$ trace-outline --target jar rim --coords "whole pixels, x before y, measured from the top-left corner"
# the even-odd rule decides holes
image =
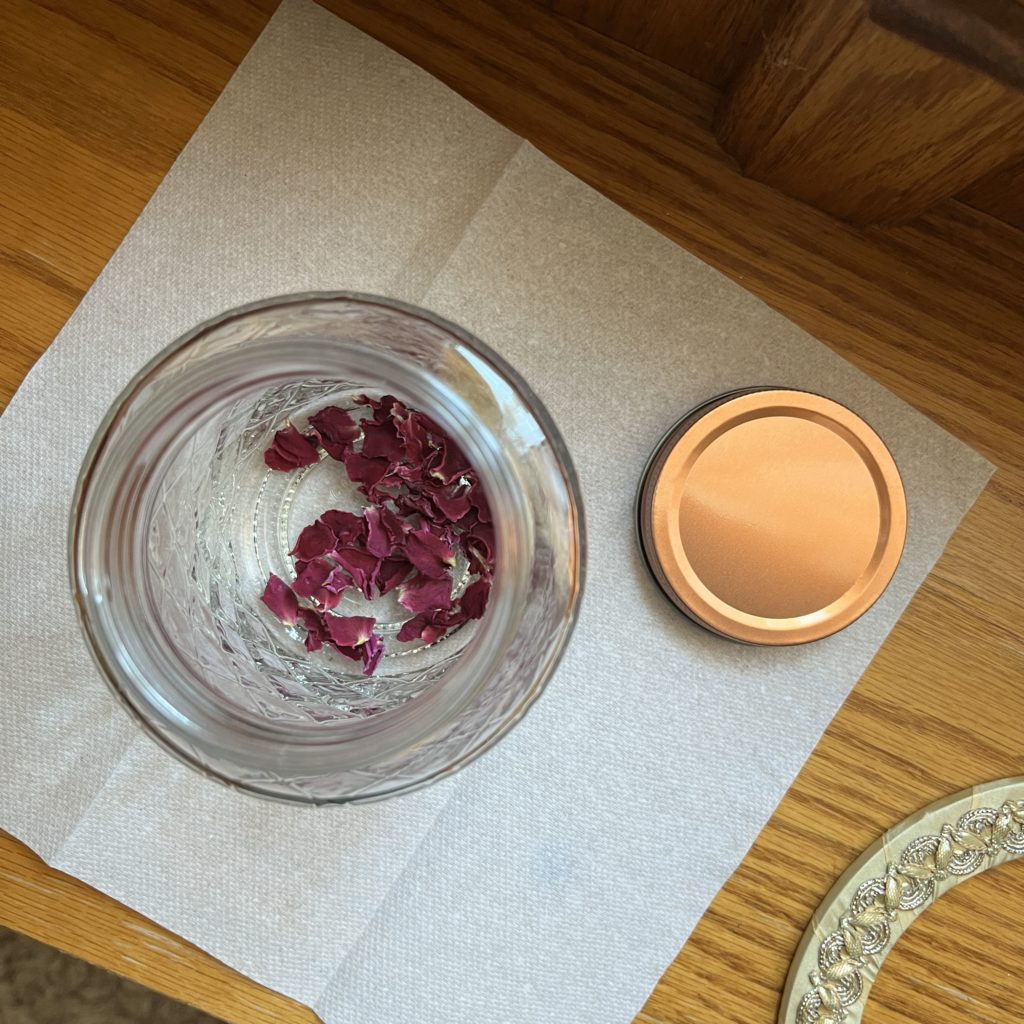
[[[281,799],[330,803],[378,797],[417,788],[454,771],[489,749],[521,719],[545,686],[565,650],[578,617],[585,573],[586,532],[579,481],[566,445],[547,409],[514,368],[483,342],[459,326],[419,307],[374,295],[343,291],[309,292],[268,298],[230,309],[186,332],[150,360],[114,400],[89,446],[74,493],[69,530],[69,554],[72,589],[79,621],[90,652],[110,688],[147,732],[186,763],[207,775],[249,790]],[[110,442],[112,428],[130,412],[143,390],[176,361],[200,347],[211,335],[240,318],[277,314],[290,308],[335,303],[375,308],[420,320],[441,332],[487,365],[512,391],[539,427],[561,477],[570,518],[572,556],[570,570],[573,576],[558,636],[548,647],[545,660],[533,671],[533,684],[524,690],[517,705],[477,742],[447,764],[416,780],[403,779],[392,789],[377,790],[369,797],[343,795],[312,801],[307,796],[268,791],[238,780],[200,757],[189,743],[174,743],[182,738],[172,729],[155,725],[131,698],[138,696],[122,667],[107,656],[90,605],[85,530],[89,501]],[[430,694],[430,689],[409,704],[418,703]],[[377,717],[382,721],[394,715],[390,711]],[[420,735],[416,742],[431,742],[429,737]],[[453,720],[441,718],[438,728]],[[317,746],[311,736],[307,743]]]

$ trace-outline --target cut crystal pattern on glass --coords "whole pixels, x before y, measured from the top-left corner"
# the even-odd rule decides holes
[[[73,528],[73,567],[85,634],[113,689],[151,734],[186,762],[221,780],[264,794],[316,803],[376,798],[423,784],[459,768],[506,732],[539,693],[563,649],[574,621],[581,584],[582,540],[578,490],[560,435],[522,381],[481,343],[432,315],[387,300],[341,294],[276,299],[227,314],[187,335],[129,385],[98,434],[80,478]],[[259,600],[270,573],[293,580],[292,548],[300,530],[330,507],[359,513],[366,502],[338,462],[328,460],[290,472],[269,472],[262,458],[275,432],[290,424],[305,430],[309,416],[330,404],[355,410],[354,395],[392,393],[436,420],[459,443],[481,475],[495,518],[499,564],[487,613],[434,643],[399,643],[394,635],[409,616],[393,592],[368,602],[354,589],[345,593],[336,613],[374,616],[388,651],[374,676],[330,649],[306,652],[302,630],[281,623]],[[474,578],[461,555],[454,572],[456,597]]]

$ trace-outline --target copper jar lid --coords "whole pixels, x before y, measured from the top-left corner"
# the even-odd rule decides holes
[[[862,615],[880,597],[897,567],[905,541],[907,514],[904,490],[896,464],[880,437],[850,409],[821,396],[800,391],[758,388],[726,394],[696,409],[673,428],[653,455],[641,483],[638,504],[640,544],[652,574],[671,601],[695,621],[724,636],[751,644],[786,645],[813,641],[835,633]]]

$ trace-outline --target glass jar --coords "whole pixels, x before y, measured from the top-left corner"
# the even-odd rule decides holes
[[[479,340],[435,315],[393,300],[343,292],[280,297],[232,310],[184,335],[141,371],[113,405],[95,436],[80,475],[71,518],[72,585],[84,634],[103,676],[148,733],[185,762],[208,775],[253,793],[306,803],[365,801],[409,790],[456,771],[502,737],[540,694],[565,648],[577,614],[584,569],[584,532],[579,488],[568,452],[548,413],[514,370]],[[364,501],[333,459],[286,474],[269,471],[262,458],[276,431],[329,405],[348,407],[361,394],[390,394],[434,419],[462,448],[489,496],[496,536],[494,584],[484,617],[431,644],[390,644],[378,672],[368,678],[334,651],[307,652],[295,630],[278,621],[259,601],[269,572],[291,580],[289,550],[299,529],[333,506],[358,512]],[[375,615],[387,639],[394,637],[401,608],[368,606],[360,595],[337,613]]]

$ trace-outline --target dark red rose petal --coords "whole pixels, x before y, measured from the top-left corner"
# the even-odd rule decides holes
[[[367,458],[360,453],[350,452],[344,457],[344,463],[349,479],[365,488],[373,487],[383,478],[388,471],[390,465],[387,459],[381,459]]]
[[[330,642],[322,615],[312,609],[306,608],[299,608],[299,619],[307,630],[306,645],[308,651],[319,650],[325,642]]]
[[[449,438],[445,437],[437,451],[426,461],[429,475],[445,484],[450,484],[460,479],[471,468],[460,448]]]
[[[311,465],[319,461],[319,451],[314,440],[302,434],[293,426],[289,426],[275,433],[272,444],[264,453],[265,464],[273,470],[288,471],[302,466]]]
[[[478,521],[482,523],[492,523],[492,518],[488,502],[482,486],[478,483],[472,488],[471,499],[471,504],[476,512]]]
[[[336,541],[335,547],[350,546],[359,540],[364,536],[366,525],[362,517],[343,510],[329,510],[322,513],[318,521],[331,531]]]
[[[329,553],[336,545],[336,540],[333,533],[319,521],[304,528],[300,533],[295,545],[290,554],[303,561],[308,561]]]
[[[354,661],[362,661],[362,646],[342,646],[332,645],[336,652]]]
[[[396,638],[399,642],[407,642],[418,639],[422,640],[428,644],[432,644],[445,635],[449,624],[444,612],[426,612],[415,616],[404,623]]]
[[[472,530],[462,534],[460,541],[462,547],[469,561],[471,571],[483,574],[489,574],[493,572],[495,562],[494,539],[494,530],[492,524],[478,523]]]
[[[363,516],[366,526],[366,547],[369,552],[379,558],[385,558],[390,555],[394,547],[394,542],[383,521],[383,510],[376,506],[369,506],[364,509]]]
[[[409,411],[405,417],[395,417],[395,427],[402,444],[402,451],[405,462],[419,467],[430,451],[430,447],[427,429],[420,414]]]
[[[380,564],[380,560],[365,550],[350,547],[340,549],[335,552],[336,559],[349,575],[353,582],[368,600],[372,598],[372,594]]]
[[[432,492],[432,500],[439,511],[450,521],[457,522],[463,519],[472,508],[470,488],[466,485],[453,485]]]
[[[350,583],[349,577],[340,565],[334,565],[321,587],[317,590],[313,597],[316,602],[326,610],[332,610],[339,604],[343,593]]]
[[[297,596],[304,598],[311,598],[324,584],[334,567],[330,562],[322,558],[316,558],[306,563],[292,585],[292,589]]]
[[[382,596],[388,593],[407,579],[413,571],[413,566],[404,558],[388,558],[382,560],[377,576],[378,593]]]
[[[380,509],[382,525],[387,532],[393,547],[403,547],[406,535],[413,529],[412,524],[385,506]]]
[[[380,458],[386,459],[389,465],[399,463],[403,457],[403,447],[394,425],[390,420],[380,423],[366,422],[363,429],[364,438],[362,453],[364,457],[374,459]]]
[[[341,461],[359,436],[361,428],[346,411],[336,406],[328,406],[309,418],[309,423],[317,432],[322,447],[334,459]]]
[[[455,562],[454,552],[444,541],[424,526],[412,532],[406,537],[405,548],[405,557],[424,575],[435,579],[450,578],[450,571]]]
[[[373,633],[363,644],[361,649],[363,664],[363,674],[370,677],[376,670],[384,654],[384,641],[380,635]]]
[[[481,576],[467,587],[460,600],[460,610],[466,619],[478,619],[483,616],[489,598],[491,587],[491,579],[486,576]]]
[[[296,595],[288,585],[276,575],[271,574],[268,580],[261,600],[275,616],[288,625],[294,625],[298,620],[298,601]]]
[[[418,574],[400,586],[398,591],[400,604],[414,614],[450,609],[451,605],[451,578],[433,578]]]
[[[324,620],[327,632],[332,643],[339,648],[357,647],[365,643],[373,633],[376,622],[375,618],[364,616],[347,616],[325,615]]]
[[[396,407],[404,411],[405,407],[393,395],[384,395],[378,400],[365,395],[357,395],[353,400],[357,404],[371,409],[373,414],[373,422],[380,423],[384,422],[391,418]]]

